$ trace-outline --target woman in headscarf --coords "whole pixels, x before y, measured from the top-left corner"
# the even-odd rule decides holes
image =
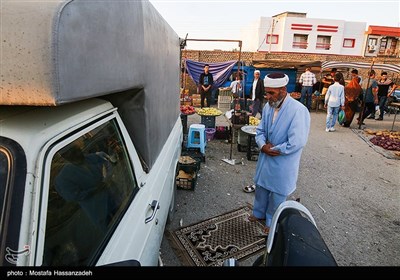
[[[349,127],[352,121],[357,110],[358,104],[358,98],[361,93],[362,93],[362,89],[359,83],[358,82],[358,78],[354,75],[351,80],[345,88],[344,90],[345,92],[345,117],[346,119],[342,126]]]

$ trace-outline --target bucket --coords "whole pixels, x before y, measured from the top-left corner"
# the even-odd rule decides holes
[[[206,135],[207,142],[208,141],[210,141],[214,139],[214,137],[216,130],[215,128],[207,128],[205,129]]]

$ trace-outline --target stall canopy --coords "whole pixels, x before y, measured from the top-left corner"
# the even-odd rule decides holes
[[[214,83],[213,88],[218,88],[227,80],[231,73],[232,69],[237,62],[238,61],[228,61],[220,63],[213,63],[199,62],[187,59],[185,60],[186,68],[189,75],[198,86],[200,76],[204,71],[204,65],[207,64],[209,65],[209,71],[213,76]]]
[[[321,63],[321,70],[333,68],[371,68],[371,63],[359,62],[349,62],[329,61],[325,61]],[[390,64],[384,64],[374,63],[373,66],[374,69],[378,69],[384,71],[389,71],[393,72],[398,73],[400,72],[400,65]]]

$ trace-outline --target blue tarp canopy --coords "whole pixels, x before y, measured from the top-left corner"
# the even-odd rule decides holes
[[[219,63],[213,63],[199,62],[187,59],[185,61],[187,71],[189,75],[198,86],[200,76],[204,71],[204,65],[207,64],[209,65],[209,71],[213,76],[214,83],[212,88],[219,88],[227,80],[231,73],[232,69],[237,62],[238,61],[233,61],[235,60]]]

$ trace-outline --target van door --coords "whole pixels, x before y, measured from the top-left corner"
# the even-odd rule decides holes
[[[46,152],[44,160],[39,230],[37,247],[35,259],[35,265],[55,266],[95,266],[127,211],[139,214],[130,221],[131,227],[138,229],[130,232],[137,241],[133,247],[129,248],[130,257],[139,261],[147,238],[152,230],[151,224],[147,225],[139,218],[141,213],[148,212],[148,202],[144,199],[137,199],[140,189],[139,182],[144,173],[141,167],[139,159],[130,140],[124,137],[115,113],[82,128],[77,129],[64,138],[54,142]]]

